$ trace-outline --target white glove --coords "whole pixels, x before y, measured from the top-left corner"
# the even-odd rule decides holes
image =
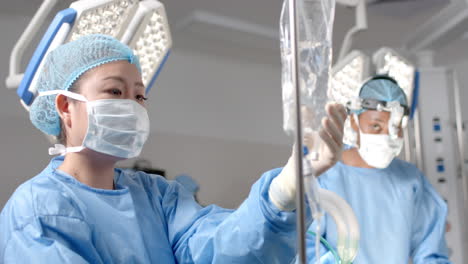
[[[305,133],[304,138],[304,144],[308,147],[309,151],[316,151],[316,153],[311,152],[306,158],[311,160],[311,164],[315,172],[315,176],[318,176],[333,166],[341,157],[343,142],[343,133],[344,123],[347,115],[344,107],[339,104],[327,104],[326,108],[327,116],[322,119],[322,126],[319,132],[313,132]],[[279,209],[285,211],[293,211],[296,207],[295,201],[296,191],[296,179],[295,175],[296,165],[296,157],[294,146],[291,156],[281,172],[272,182],[269,189],[269,197],[273,204]]]

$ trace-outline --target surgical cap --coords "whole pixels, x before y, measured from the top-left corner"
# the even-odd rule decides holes
[[[408,106],[406,97],[405,93],[395,80],[385,75],[378,75],[367,81],[363,85],[360,90],[359,98],[364,99],[371,99],[388,102],[397,101],[403,106]],[[353,112],[359,115],[365,111],[365,109],[361,109]]]
[[[78,79],[86,72],[98,66],[115,61],[128,61],[136,66],[141,74],[141,69],[138,58],[129,47],[109,35],[94,34],[81,37],[76,40],[62,45],[50,52],[47,56],[42,69],[38,74],[37,91],[42,92],[52,90],[69,90]],[[60,118],[56,110],[55,103],[55,99],[56,95],[48,95],[46,96],[39,96],[35,99],[30,108],[30,119],[36,128],[49,135],[59,136],[61,130],[60,123]]]

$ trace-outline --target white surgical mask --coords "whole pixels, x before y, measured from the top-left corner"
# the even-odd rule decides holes
[[[362,159],[369,165],[373,167],[382,169],[388,167],[395,157],[399,155],[402,149],[403,145],[403,139],[399,137],[394,137],[387,134],[371,134],[363,133],[359,125],[359,118],[355,113],[354,117],[357,124],[359,128],[360,140],[358,151]]]
[[[399,155],[402,149],[403,145],[403,139],[398,137],[395,139],[386,134],[367,134],[360,131],[360,146],[358,150],[359,154],[367,164],[373,167],[382,169],[388,167],[395,157]]]
[[[65,154],[69,152],[78,152],[86,148],[116,157],[128,159],[139,155],[149,135],[149,118],[146,109],[138,103],[133,100],[127,99],[102,99],[93,101],[89,101],[83,96],[79,94],[62,90],[52,90],[54,91],[40,92],[39,96],[58,94],[62,94],[68,97],[81,101],[86,102],[88,118],[88,127],[86,135],[81,146],[65,148],[66,147],[57,143],[54,148],[49,149],[49,155]]]

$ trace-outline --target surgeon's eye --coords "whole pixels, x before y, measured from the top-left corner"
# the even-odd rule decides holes
[[[108,93],[114,96],[118,96],[122,95],[122,93],[119,89],[113,88],[114,89],[110,89],[109,88]]]
[[[143,102],[147,100],[148,100],[148,98],[142,95],[137,95],[136,98],[138,101]]]
[[[373,124],[372,127],[373,130],[376,131],[380,131],[381,130],[381,126],[378,124]]]

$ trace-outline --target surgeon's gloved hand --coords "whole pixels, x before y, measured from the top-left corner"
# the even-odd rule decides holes
[[[310,160],[316,176],[318,176],[333,166],[340,159],[343,145],[343,135],[344,123],[346,119],[346,112],[344,107],[339,104],[327,104],[326,108],[327,116],[322,119],[322,126],[319,132],[306,132],[304,136],[304,144],[309,148],[309,154],[306,158]],[[286,211],[291,211],[295,209],[296,181],[295,175],[296,165],[296,155],[294,146],[291,156],[281,172],[271,183],[269,191],[269,197],[272,202],[278,209]]]
[[[339,104],[327,104],[326,107],[327,117],[322,119],[322,127],[319,132],[315,132],[309,133],[304,136],[304,144],[309,148],[309,155],[305,157],[312,162],[311,163],[317,177],[327,170],[335,165],[338,160],[340,160],[343,148],[344,125],[347,115],[346,111],[343,105]]]

